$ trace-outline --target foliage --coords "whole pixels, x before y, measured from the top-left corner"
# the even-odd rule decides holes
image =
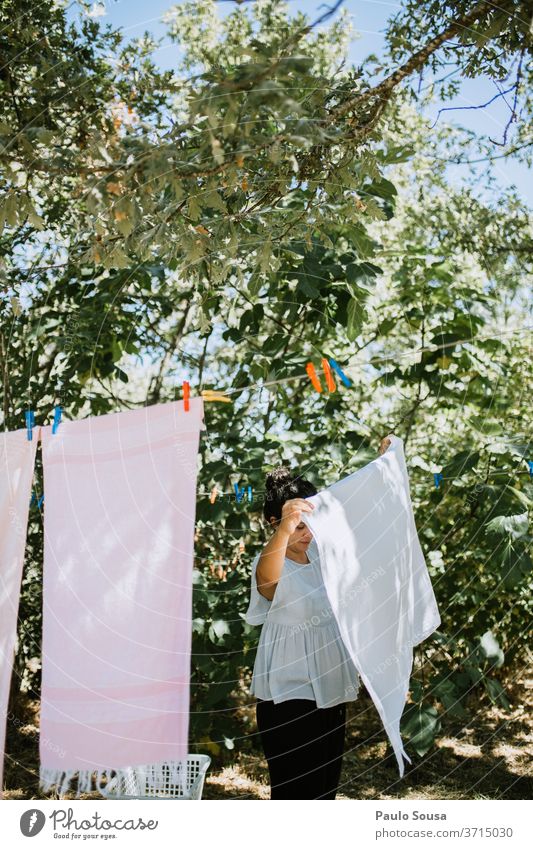
[[[244,624],[251,556],[267,539],[260,517],[264,472],[284,459],[322,487],[374,458],[380,437],[393,430],[405,440],[418,527],[441,611],[443,627],[418,649],[403,727],[419,755],[428,751],[446,713],[463,716],[472,693],[505,705],[503,676],[519,668],[531,619],[531,541],[529,523],[533,488],[526,470],[532,417],[523,395],[532,375],[524,329],[531,270],[530,213],[512,191],[483,197],[473,183],[451,186],[445,159],[465,142],[465,134],[446,126],[430,132],[411,93],[396,83],[372,90],[373,60],[351,69],[344,62],[347,27],[342,17],[323,30],[273,0],[239,6],[221,21],[208,0],[179,5],[168,17],[169,32],[184,54],[175,75],[156,70],[149,37],[128,44],[86,16],[68,24],[60,3],[31,5],[9,0],[1,7],[8,66],[2,73],[0,237],[2,420],[8,430],[21,428],[29,405],[43,424],[59,400],[68,419],[175,398],[174,385],[186,377],[194,388],[233,388],[233,404],[206,404],[207,430],[201,439],[200,491],[251,484],[254,502],[198,499],[195,562],[191,744],[215,753],[246,744],[235,706],[243,702],[259,631]],[[33,506],[21,607],[17,675],[38,689],[42,536],[39,508]],[[510,64],[523,47],[521,23],[507,19],[476,54],[467,44],[457,51],[465,74],[482,73],[498,39],[504,39]],[[353,386],[317,396],[303,376],[309,358],[318,366],[322,356],[333,356],[351,377]],[[448,9],[422,2],[418,33],[428,39],[450,22]],[[398,17],[390,35],[391,61],[402,59],[415,17]],[[444,481],[436,490],[431,473],[442,470]],[[42,493],[42,472],[38,465],[35,489]]]

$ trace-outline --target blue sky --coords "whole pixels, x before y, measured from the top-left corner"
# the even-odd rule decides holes
[[[510,111],[501,98],[482,110],[463,109],[471,106],[486,103],[498,92],[494,84],[489,78],[463,81],[460,94],[453,101],[437,105],[427,113],[434,121],[439,106],[462,107],[460,111],[444,113],[439,120],[456,123],[480,134],[487,134],[501,142]],[[350,59],[356,64],[372,53],[381,56],[385,50],[383,32],[388,18],[395,14],[401,7],[400,3],[383,0],[344,0],[343,6],[351,14],[354,27],[359,36],[353,39],[350,51]],[[126,39],[138,37],[148,29],[157,39],[165,35],[165,27],[161,20],[163,14],[174,4],[168,0],[102,0],[101,6],[107,11],[99,20],[121,28]],[[527,167],[506,158],[494,163],[495,174],[500,187],[515,186],[520,194],[529,204],[533,206],[533,181]],[[167,69],[174,68],[178,47],[166,38],[154,57],[161,67]],[[290,9],[306,11],[313,20],[324,13],[324,3],[320,0],[290,0]],[[450,166],[449,171],[450,180],[456,183],[461,181],[461,172],[466,170],[468,166]],[[231,2],[220,2],[221,13],[229,12],[235,5]],[[429,71],[424,77],[424,86],[430,81]],[[329,6],[334,0],[328,0]]]

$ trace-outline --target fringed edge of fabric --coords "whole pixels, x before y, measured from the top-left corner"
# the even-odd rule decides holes
[[[75,775],[78,774],[77,798],[83,792],[92,792],[92,776],[94,771],[86,770],[65,770],[58,768],[46,768],[40,767],[39,786],[44,792],[48,792],[52,790],[56,787],[58,795],[62,796],[67,792],[71,790],[72,781]]]
[[[157,763],[115,768],[110,767],[102,770],[83,770],[40,767],[39,786],[45,792],[50,792],[55,786],[60,797],[71,791],[74,777],[78,776],[76,792],[76,798],[85,793],[108,791],[112,795],[117,788],[119,795],[123,795],[126,788],[133,795],[143,795],[149,790],[157,792],[167,790],[170,784],[180,788],[182,795],[187,792],[187,776],[186,761],[166,761]],[[92,780],[93,775],[96,775],[94,788]],[[102,789],[102,782],[105,778],[106,784]]]

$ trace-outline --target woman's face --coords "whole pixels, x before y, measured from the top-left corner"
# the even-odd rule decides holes
[[[305,553],[313,537],[311,532],[307,525],[301,521],[292,534],[288,538],[287,548],[293,552]],[[278,526],[278,522],[275,517],[271,517],[270,522],[274,529]]]
[[[288,547],[290,546],[292,550],[297,550],[305,553],[312,538],[312,534],[307,525],[302,521],[296,528],[294,532],[289,536]]]

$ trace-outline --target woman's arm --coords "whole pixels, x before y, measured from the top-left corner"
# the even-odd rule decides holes
[[[262,552],[256,568],[256,582],[259,593],[271,601],[274,596],[277,584],[283,567],[289,536],[290,535],[279,526],[264,548]]]
[[[272,600],[282,571],[289,538],[301,521],[301,512],[309,512],[314,509],[314,505],[307,503],[305,499],[295,498],[286,501],[282,508],[282,516],[277,529],[269,541],[265,546],[256,567],[256,582],[259,593],[269,600]]]

